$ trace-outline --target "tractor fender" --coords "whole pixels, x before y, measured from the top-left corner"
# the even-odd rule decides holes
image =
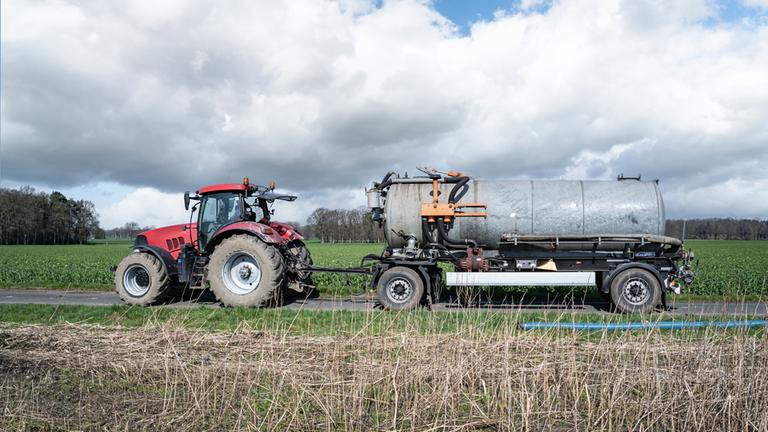
[[[224,226],[215,233],[213,237],[206,246],[206,252],[211,253],[216,246],[221,243],[224,239],[237,234],[245,234],[255,236],[267,244],[281,244],[287,242],[273,229],[266,225],[255,222],[238,222]]]
[[[302,233],[296,230],[294,226],[285,223],[277,222],[270,222],[270,227],[276,229],[282,238],[285,238],[291,241],[298,240],[304,240],[305,238]]]
[[[132,248],[133,252],[137,252],[148,253],[154,256],[164,264],[168,275],[177,275],[178,271],[176,261],[168,251],[156,246],[146,245],[134,245]]]
[[[602,286],[599,289],[604,293],[610,292],[610,286],[616,275],[629,268],[638,268],[646,270],[652,273],[660,283],[660,286],[664,287],[664,282],[657,268],[647,263],[635,262],[629,262],[620,265],[606,274],[603,278]]]

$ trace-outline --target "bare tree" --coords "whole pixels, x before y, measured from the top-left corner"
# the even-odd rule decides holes
[[[371,218],[365,207],[355,209],[336,209],[318,208],[308,217],[304,232],[307,237],[317,239],[323,242],[378,242],[383,241],[383,233],[380,227]]]

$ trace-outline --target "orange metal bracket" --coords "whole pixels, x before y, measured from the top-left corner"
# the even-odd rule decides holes
[[[432,194],[433,198],[431,203],[422,203],[421,208],[421,216],[427,218],[428,223],[433,223],[438,219],[442,218],[445,223],[450,223],[454,217],[486,217],[488,213],[482,212],[463,212],[462,208],[486,208],[486,204],[482,203],[466,203],[462,204],[440,203],[438,197],[438,179],[434,178],[432,182]],[[448,176],[454,177],[463,175],[461,173],[453,172],[449,172]]]

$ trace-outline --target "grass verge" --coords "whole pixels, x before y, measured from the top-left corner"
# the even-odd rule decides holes
[[[111,327],[137,328],[165,326],[204,331],[231,331],[246,329],[290,336],[388,336],[407,333],[416,335],[437,334],[452,334],[464,337],[507,336],[524,332],[518,328],[519,323],[528,321],[605,323],[701,320],[732,319],[734,317],[667,316],[663,314],[643,315],[621,315],[551,312],[532,313],[515,311],[505,312],[491,311],[433,312],[424,310],[396,313],[373,310],[363,311],[323,311],[205,307],[187,308],[144,308],[121,305],[105,306],[0,304],[0,323],[52,325],[61,324],[84,324]],[[714,330],[698,330],[676,332],[685,335],[704,335]],[[766,329],[758,328],[747,331],[752,334],[761,334]],[[551,334],[574,333],[571,331],[562,330],[547,332]],[[593,337],[595,332],[582,334],[586,337]]]

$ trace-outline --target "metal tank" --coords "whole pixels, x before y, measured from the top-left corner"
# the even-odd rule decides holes
[[[451,237],[472,239],[490,249],[497,249],[502,235],[581,236],[592,236],[620,234],[639,234],[664,235],[665,218],[663,201],[657,182],[634,179],[621,179],[616,181],[523,181],[519,180],[499,181],[472,180],[465,186],[458,202],[474,202],[487,204],[487,218],[456,218],[450,231]],[[375,190],[369,190],[369,205],[383,216],[383,225],[388,244],[393,247],[404,247],[404,240],[397,233],[413,234],[422,242],[420,204],[431,201],[432,183],[428,178],[394,179],[384,198]],[[454,185],[439,183],[440,197],[444,201]],[[383,209],[375,209],[383,204]]]

